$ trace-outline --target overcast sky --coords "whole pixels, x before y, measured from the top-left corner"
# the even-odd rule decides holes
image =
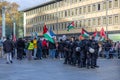
[[[45,2],[49,1],[51,0],[5,0],[11,2],[15,2],[19,4],[20,6],[19,10],[21,10],[35,6],[41,4]]]

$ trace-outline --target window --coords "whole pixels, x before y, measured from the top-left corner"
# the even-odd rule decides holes
[[[101,18],[98,18],[98,25],[101,25]]]
[[[118,20],[119,22],[118,18],[119,19],[117,14],[114,18],[114,23],[117,24],[118,24]]]
[[[77,21],[77,22],[76,26],[79,27],[80,27],[79,23],[80,25],[80,21]]]
[[[106,17],[103,17],[103,24],[106,24]]]
[[[76,8],[75,11],[75,15],[78,15],[78,8]]]
[[[75,9],[72,9],[72,16],[76,15],[75,14]]]
[[[83,13],[82,12],[81,6],[79,9],[79,14]]]
[[[65,17],[67,17],[67,11],[65,11]]]
[[[109,1],[109,8],[112,8],[112,1]]]
[[[69,17],[70,15],[70,10],[67,11],[68,15]]]
[[[98,5],[98,11],[99,11],[101,6],[100,5],[99,3]]]
[[[114,7],[118,7],[118,0],[114,0]]]
[[[96,25],[96,19],[93,19],[92,23],[93,22],[92,24],[93,26]]]
[[[81,25],[83,28],[84,24],[84,20],[82,20],[82,23]]]
[[[88,6],[88,12],[91,12],[91,6]]]
[[[91,26],[91,20],[88,20],[88,26]]]
[[[103,5],[103,9],[106,9],[106,2],[104,2]]]
[[[112,17],[109,17],[109,24],[112,24]]]
[[[86,7],[83,7],[83,13],[86,13]]]
[[[92,11],[96,11],[96,5],[93,5],[92,10]]]
[[[88,20],[85,20],[84,24],[85,22],[85,27],[88,27]]]

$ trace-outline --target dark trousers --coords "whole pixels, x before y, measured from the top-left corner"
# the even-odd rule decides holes
[[[23,48],[18,48],[17,51],[17,59],[21,59],[20,60],[23,58],[23,54],[24,50]]]
[[[66,65],[69,61],[69,52],[67,51],[65,51],[65,59],[64,63],[66,63]]]
[[[38,59],[42,59],[42,50],[41,49],[37,49],[37,54],[36,54]]]
[[[91,66],[92,67],[98,66],[97,65],[97,57],[96,53],[88,53],[87,56],[87,67]]]
[[[87,51],[83,51],[83,67],[86,67],[87,55]]]
[[[47,57],[47,53],[48,53],[47,49],[43,49],[43,51],[42,49],[43,55],[42,54],[43,58],[46,58]]]
[[[85,58],[84,53],[85,52],[81,51],[79,57],[78,62],[78,66],[82,68],[83,66],[84,68],[84,56]]]

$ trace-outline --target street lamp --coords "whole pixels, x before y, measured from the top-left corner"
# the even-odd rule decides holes
[[[4,5],[2,8],[2,38],[6,37],[5,28],[5,23],[6,25],[5,20],[5,9],[6,9]]]

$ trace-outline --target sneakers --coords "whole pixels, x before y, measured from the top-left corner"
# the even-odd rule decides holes
[[[10,61],[10,63],[8,62],[6,62],[6,64],[10,64],[11,63],[12,65],[13,61]]]
[[[14,61],[10,61],[11,65],[13,62]]]
[[[6,64],[9,64],[9,62],[6,62]]]

